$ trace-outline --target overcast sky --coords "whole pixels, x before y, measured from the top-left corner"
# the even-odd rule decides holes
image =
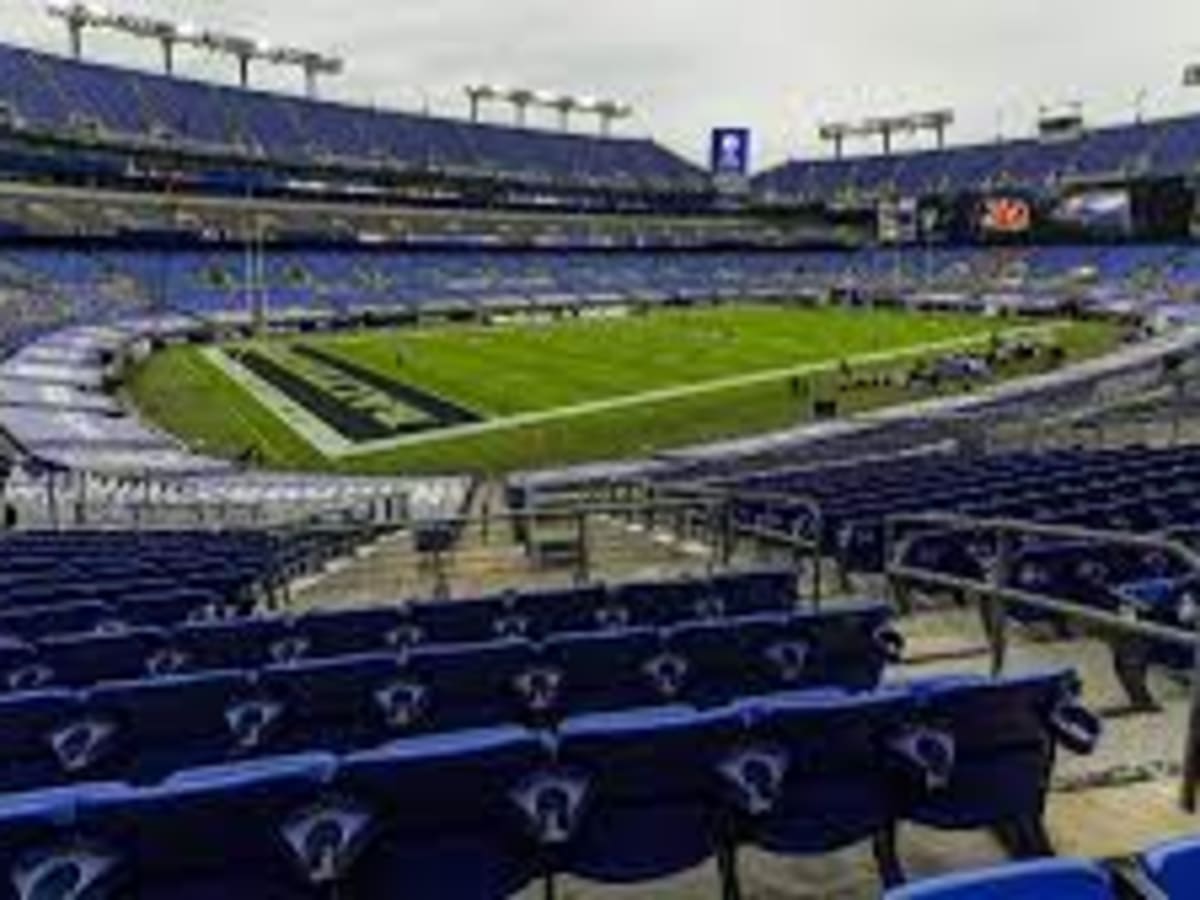
[[[611,97],[634,103],[639,115],[625,130],[651,134],[693,158],[703,157],[708,129],[717,125],[747,125],[755,131],[758,165],[822,152],[815,137],[817,122],[950,106],[959,115],[952,139],[964,141],[1030,133],[1042,103],[1083,102],[1090,122],[1132,120],[1141,95],[1148,116],[1200,109],[1200,91],[1180,88],[1185,63],[1200,60],[1200,0],[730,0],[274,0],[107,0],[114,9],[146,12],[343,54],[349,61],[348,73],[329,85],[327,94],[382,105],[464,115],[461,84],[477,80]],[[3,39],[58,51],[66,47],[62,30],[31,0],[0,0]],[[157,66],[157,51],[116,36],[95,36],[88,49],[98,59]],[[184,50],[178,69],[189,74],[230,77],[232,70]],[[263,78],[263,83],[299,88],[299,78]]]

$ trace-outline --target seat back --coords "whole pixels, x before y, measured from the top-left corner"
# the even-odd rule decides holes
[[[1041,817],[1057,745],[1063,741],[1083,753],[1099,738],[1099,724],[1076,703],[1077,681],[1072,672],[1056,671],[997,680],[970,677],[937,679],[911,686],[921,724],[951,738],[954,749],[953,773],[947,784],[927,793],[910,811],[911,818],[936,827],[971,828]]]
[[[890,754],[888,748],[902,740],[913,715],[914,704],[910,695],[900,690],[884,690],[867,695],[848,695],[834,690],[780,695],[749,702],[754,727],[746,748],[748,765],[774,765],[771,782],[751,790],[752,782],[745,777],[734,777],[753,842],[777,853],[796,854],[827,852],[873,837],[901,814],[903,796],[894,789],[901,761]]]
[[[294,898],[320,897],[315,874],[327,861],[333,841],[295,832],[294,826],[319,802],[336,768],[336,758],[318,753],[191,770],[172,777],[156,787],[132,788],[81,801],[77,821],[78,831],[120,851],[123,881],[138,897],[207,896]]]
[[[515,797],[524,783],[551,762],[547,747],[534,733],[515,726],[404,739],[376,750],[353,754],[343,759],[335,785],[337,795],[362,805],[372,818],[375,833],[351,874],[352,897],[394,897],[397,885],[403,885],[404,896],[413,900],[459,897],[501,900],[521,890],[536,874],[535,843]]]
[[[560,732],[559,765],[587,780],[589,797],[579,828],[564,851],[565,867],[576,875],[606,883],[631,883],[664,877],[693,868],[712,856],[718,841],[722,793],[721,762],[746,734],[746,719],[740,710],[728,708],[703,713],[679,706],[581,717],[564,722]]]

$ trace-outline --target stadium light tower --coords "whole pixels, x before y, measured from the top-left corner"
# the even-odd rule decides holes
[[[880,138],[883,155],[889,156],[894,148],[894,140],[897,135],[934,132],[939,150],[944,148],[946,132],[956,119],[952,110],[944,109],[903,115],[872,117],[856,122],[836,122],[821,124],[818,134],[821,140],[833,144],[835,159],[842,159],[846,140],[853,138]]]
[[[528,116],[528,109],[535,104],[537,97],[535,92],[528,89],[519,88],[510,91],[506,98],[514,107],[514,121],[518,126],[523,127],[527,124]]]
[[[481,83],[464,86],[464,92],[468,98],[470,118],[471,122],[479,122],[484,104],[496,100],[505,98],[508,92],[503,88],[490,84]]]
[[[513,107],[515,124],[520,127],[527,126],[529,109],[553,110],[557,112],[559,125],[563,131],[569,130],[573,113],[595,115],[600,122],[600,133],[607,136],[612,132],[614,122],[632,117],[634,109],[628,104],[613,100],[606,100],[551,91],[522,88],[505,88],[482,83],[467,85],[463,89],[468,99],[471,121],[478,121],[484,104],[494,100],[508,103]]]
[[[181,29],[174,26],[170,26],[162,31],[159,36],[162,52],[164,72],[168,75],[173,75],[175,66],[175,49]]]
[[[594,102],[594,111],[599,118],[600,126],[600,133],[606,137],[612,135],[614,123],[628,119],[633,116],[634,109],[629,104],[610,100],[602,100]]]
[[[834,158],[839,160],[843,158],[845,141],[850,134],[850,126],[843,123],[825,123],[820,126],[818,132],[820,139],[825,142],[832,143],[834,148]]]
[[[96,3],[68,2],[61,0],[54,0],[45,7],[51,16],[61,19],[66,24],[71,57],[81,59],[83,52],[83,38],[85,30],[90,27],[99,27],[106,23],[109,17],[108,11]]]
[[[84,31],[89,28],[110,30],[158,42],[162,50],[163,66],[167,74],[174,74],[175,52],[180,45],[190,45],[212,52],[234,57],[238,64],[239,81],[244,88],[249,85],[251,64],[258,60],[277,65],[295,66],[303,71],[307,95],[316,96],[318,76],[340,74],[344,69],[344,60],[304,49],[286,46],[278,47],[266,41],[240,35],[200,29],[190,23],[178,23],[139,14],[112,12],[97,4],[78,0],[53,0],[46,6],[49,14],[64,21],[67,25],[72,54],[76,59],[82,56]]]
[[[570,126],[570,117],[572,112],[580,108],[580,102],[575,98],[568,95],[562,95],[556,97],[552,96],[546,100],[546,104],[557,111],[559,115],[559,126],[562,131],[568,131]]]

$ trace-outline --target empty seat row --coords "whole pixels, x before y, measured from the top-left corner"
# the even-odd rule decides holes
[[[642,629],[560,636],[539,645],[516,637],[475,645],[417,648],[403,654],[379,653],[277,663],[255,670],[217,670],[102,683],[86,690],[40,687],[0,696],[0,791],[112,774],[149,782],[182,768],[244,756],[317,747],[342,749],[369,746],[406,734],[485,727],[509,721],[550,728],[566,716],[674,703],[712,708],[751,695],[820,687],[866,692],[879,684],[886,662],[900,650],[885,606],[865,605],[830,612],[759,616],[716,622],[698,622],[669,631]],[[89,649],[71,662],[79,668],[97,665]]]
[[[183,589],[146,599],[132,598],[102,618],[106,605],[84,602],[0,614],[0,689],[25,689],[53,684],[81,686],[99,681],[209,669],[250,668],[302,658],[324,658],[361,653],[397,653],[418,646],[482,643],[503,638],[548,639],[556,635],[633,628],[671,628],[685,623],[759,614],[786,614],[795,609],[794,576],[785,571],[724,575],[708,580],[651,582],[509,594],[477,600],[426,602],[315,612],[303,615],[218,619],[213,616],[227,609],[211,595]]]
[[[30,642],[61,635],[84,634],[118,627],[168,627],[191,621],[211,620],[234,613],[249,612],[246,603],[232,603],[215,591],[176,587],[145,594],[123,594],[119,601],[82,600],[0,611],[0,636]]]
[[[782,568],[724,573],[708,578],[639,581],[545,590],[514,591],[472,600],[409,603],[399,608],[370,607],[352,611],[342,610],[307,616],[306,628],[320,633],[320,640],[348,651],[377,648],[380,634],[435,643],[476,642],[513,634],[539,640],[557,634],[606,628],[644,626],[669,627],[684,621],[791,611],[796,607],[797,595],[795,574]]]
[[[972,515],[1074,522],[1124,530],[1151,530],[1200,520],[1193,487],[1200,475],[1195,447],[1156,450],[1137,448],[1093,452],[1071,451],[1036,455],[1016,454],[976,459],[933,456],[892,463],[882,473],[866,463],[861,473],[853,467],[812,472],[750,474],[720,483],[794,498],[795,503],[749,499],[739,504],[740,520],[768,523],[777,529],[802,531],[851,571],[879,571],[885,563],[885,522],[891,515],[932,511],[955,511]]]
[[[752,845],[776,854],[813,855],[876,839],[885,882],[895,883],[904,876],[895,846],[895,830],[905,820],[945,829],[1021,826],[1038,833],[1049,775],[1059,743],[1087,751],[1098,733],[1076,701],[1072,674],[1056,672],[1005,680],[945,679],[851,697],[827,692],[786,694],[703,711],[675,706],[569,719],[553,737],[515,726],[409,738],[361,752],[277,757],[178,773],[158,785],[140,786],[103,782],[0,797],[0,865],[14,897],[127,897],[392,898],[411,900],[487,900],[509,896],[532,882],[565,873],[600,883],[637,884],[682,872],[716,856],[726,882],[737,883],[737,848]]]
[[[365,534],[351,530],[336,534],[300,534],[283,538],[243,531],[212,532],[16,532],[0,536],[0,633],[47,635],[43,619],[53,622],[52,606],[103,603],[114,607],[115,618],[138,623],[165,624],[186,619],[207,608],[228,603],[221,611],[244,614],[252,608],[257,587],[268,588],[345,551]]]
[[[965,506],[954,502],[940,502],[935,498],[905,506],[882,507],[869,517],[845,523],[838,533],[833,548],[842,564],[853,571],[880,571],[885,564],[886,518],[897,514],[927,511],[949,511],[984,519],[995,518],[1017,519],[1105,530],[1145,533],[1194,524],[1200,520],[1200,506],[1197,502],[1195,484],[1183,484],[1170,494],[1154,494],[1131,500],[1106,501],[1098,494],[1090,501],[1076,501],[1048,489],[1034,501],[1018,503],[996,501]]]

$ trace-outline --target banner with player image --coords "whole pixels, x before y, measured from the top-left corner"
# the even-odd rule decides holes
[[[749,174],[751,162],[751,133],[748,128],[715,128],[712,133],[710,157],[711,174],[720,177],[743,178]]]

